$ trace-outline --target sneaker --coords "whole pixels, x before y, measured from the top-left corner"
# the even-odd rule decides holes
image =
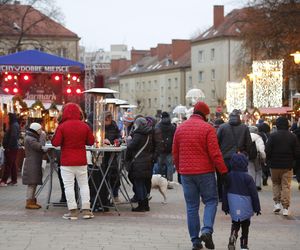
[[[281,209],[281,204],[279,203],[275,203],[274,206],[273,212],[275,213],[279,213]]]
[[[12,186],[17,186],[17,182],[15,182],[11,181],[7,183],[7,185]]]
[[[78,216],[77,209],[73,209],[69,210],[69,213],[63,215],[62,218],[68,220],[77,220],[78,218]]]
[[[204,242],[205,243],[205,247],[208,249],[215,249],[215,248],[212,238],[212,234],[210,233],[203,233],[200,238],[200,240]]]
[[[235,235],[231,235],[229,239],[228,248],[228,250],[235,250],[236,248],[235,249],[236,241],[236,236]]]
[[[289,211],[288,208],[283,208],[282,214],[284,215],[282,216],[288,216],[289,215]]]
[[[85,219],[89,219],[94,218],[94,216],[92,212],[88,209],[83,209],[82,214],[83,212],[83,214],[82,218]]]
[[[193,244],[193,246],[192,250],[198,250],[203,249],[203,247],[201,243],[195,243],[197,244]]]
[[[0,182],[0,187],[6,187],[8,185],[4,182]]]

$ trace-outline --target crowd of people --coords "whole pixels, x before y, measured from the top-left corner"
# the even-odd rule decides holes
[[[204,244],[207,249],[215,249],[213,240],[214,224],[218,203],[222,201],[222,210],[231,216],[232,224],[229,236],[228,249],[235,249],[239,231],[241,227],[240,249],[248,249],[248,237],[251,217],[255,214],[260,216],[261,212],[258,192],[262,190],[262,186],[268,185],[268,178],[271,177],[274,203],[273,212],[278,214],[282,211],[283,216],[289,216],[291,199],[291,182],[294,173],[300,184],[300,145],[300,124],[294,124],[290,130],[288,118],[282,116],[278,117],[272,133],[269,125],[261,119],[254,126],[247,126],[241,119],[240,110],[232,110],[226,123],[221,118],[209,122],[210,108],[203,102],[199,102],[194,105],[193,115],[180,123],[173,123],[169,113],[163,112],[158,119],[150,116],[134,115],[129,112],[122,117],[122,129],[113,118],[112,113],[108,111],[103,114],[105,122],[105,137],[104,144],[117,146],[123,143],[127,146],[124,164],[125,164],[134,194],[130,201],[138,205],[131,210],[134,212],[150,212],[151,185],[152,174],[160,174],[169,181],[168,189],[172,189],[173,177],[176,169],[179,181],[182,185],[187,214],[187,222],[193,250],[202,249]],[[101,173],[93,172],[94,185],[91,185],[88,171],[92,164],[84,146],[94,144],[93,127],[93,113],[87,119],[78,105],[73,103],[64,105],[59,123],[51,141],[52,145],[61,147],[58,159],[62,192],[61,201],[66,201],[69,212],[63,215],[63,219],[74,220],[78,218],[77,190],[80,192],[82,216],[86,220],[94,217],[94,211],[107,211],[112,201],[119,202],[120,176],[117,162],[113,160],[107,179],[113,191],[111,193],[104,184],[98,197],[96,197],[97,188],[103,177]],[[22,183],[27,186],[26,209],[39,209],[35,194],[37,186],[42,184],[42,172],[41,168],[43,155],[46,151],[45,144],[45,136],[39,123],[31,123],[27,130],[25,140],[25,160],[23,166]],[[1,179],[0,186],[17,185],[17,171],[15,162],[18,145],[19,128],[15,114],[9,114],[9,125],[2,143],[5,150],[5,169]],[[111,154],[105,152],[101,167],[106,170]],[[200,200],[204,204],[203,223],[200,223]],[[96,203],[95,209],[91,212],[91,204]]]

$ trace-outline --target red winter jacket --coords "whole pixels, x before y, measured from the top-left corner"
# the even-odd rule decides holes
[[[88,125],[81,120],[81,113],[78,105],[73,103],[69,103],[64,106],[61,123],[58,126],[52,139],[52,146],[61,146],[61,166],[82,166],[87,165],[86,152],[85,145],[93,145],[94,141],[94,137],[91,130]]]
[[[193,114],[190,118],[177,128],[174,136],[172,153],[174,162],[177,170],[180,174],[202,174],[214,172],[216,167],[220,173],[226,173],[227,169],[225,164],[219,147],[217,138],[215,130],[211,125],[204,121],[200,115]]]

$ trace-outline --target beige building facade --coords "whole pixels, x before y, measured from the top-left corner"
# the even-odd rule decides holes
[[[171,112],[177,105],[181,104],[185,105],[185,96],[186,92],[191,85],[191,71],[190,67],[178,69],[166,70],[156,72],[152,72],[121,77],[120,82],[120,99],[128,100],[129,104],[134,104],[138,106],[137,112],[144,115],[151,115],[153,116],[163,111]]]

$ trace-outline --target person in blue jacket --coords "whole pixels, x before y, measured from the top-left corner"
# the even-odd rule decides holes
[[[248,173],[248,158],[244,154],[240,153],[233,153],[230,163],[232,167],[232,171],[228,174],[224,188],[222,203],[222,209],[226,214],[230,214],[232,221],[231,232],[229,240],[228,249],[230,250],[234,250],[236,242],[238,235],[239,229],[242,228],[242,234],[241,232],[240,242],[241,250],[248,249],[248,237],[250,222],[250,218],[253,216],[254,212],[259,215],[261,210],[260,205],[257,189],[253,179]]]

